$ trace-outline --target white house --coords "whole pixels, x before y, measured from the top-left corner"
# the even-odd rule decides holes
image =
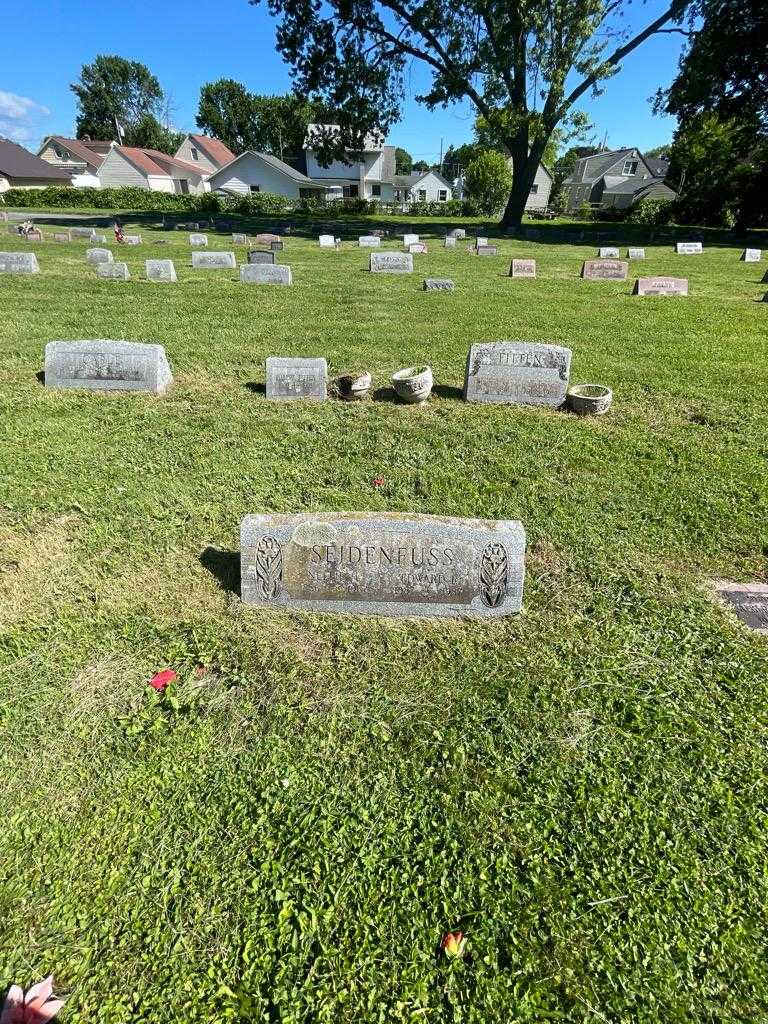
[[[188,164],[199,167],[204,174],[212,174],[228,164],[235,159],[235,154],[219,139],[197,134],[188,134],[174,155],[176,159]]]
[[[402,202],[443,202],[453,198],[453,190],[451,184],[436,171],[431,170],[424,172],[416,172],[406,175],[393,175],[392,180],[395,201]]]
[[[110,150],[99,169],[98,176],[102,187],[132,186],[160,192],[183,194],[198,194],[208,191],[206,173],[201,167],[192,165],[156,150],[114,145]]]
[[[350,154],[348,159],[334,160],[326,168],[321,164],[318,151],[320,142],[333,137],[340,132],[340,126],[331,124],[309,124],[304,142],[307,176],[314,182],[326,187],[329,197],[377,199],[385,202],[392,201],[394,197],[392,179],[395,174],[395,147],[385,145],[382,138],[369,135],[364,140],[362,153],[354,155]]]
[[[100,187],[98,172],[104,160],[114,143],[110,141],[97,141],[73,139],[59,136],[49,136],[44,139],[37,155],[50,164],[68,171],[71,176],[71,184],[75,187]]]
[[[233,159],[219,170],[210,175],[208,183],[211,190],[243,195],[256,192],[268,192],[293,198],[324,197],[327,186],[316,182],[276,157],[270,154],[247,151]]]
[[[527,211],[544,210],[548,207],[553,184],[553,176],[541,162],[537,169],[536,175],[529,194],[525,209]],[[511,156],[507,161],[510,171],[513,170]]]

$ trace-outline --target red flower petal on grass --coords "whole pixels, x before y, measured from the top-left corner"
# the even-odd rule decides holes
[[[372,479],[372,484],[375,488],[379,488],[384,485],[385,481],[383,477],[378,476]]]
[[[149,686],[158,691],[164,690],[170,683],[175,681],[178,677],[176,672],[172,670],[166,669],[154,675],[149,682]]]

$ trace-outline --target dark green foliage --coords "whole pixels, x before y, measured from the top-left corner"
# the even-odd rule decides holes
[[[634,204],[627,213],[626,218],[627,223],[649,226],[660,226],[670,223],[675,206],[674,202],[669,200],[646,198]]]
[[[210,192],[197,195],[170,194],[128,186],[109,188],[81,188],[52,186],[42,189],[11,189],[2,194],[8,207],[36,209],[61,209],[78,208],[129,211],[179,211],[204,212],[217,209],[219,201],[218,197]]]
[[[175,154],[185,137],[184,133],[174,131],[165,127],[151,113],[142,117],[131,129],[126,135],[125,144],[141,148],[151,149],[170,154]]]
[[[424,160],[420,160],[413,163],[412,168],[413,172],[425,172],[430,170],[430,164]]]
[[[126,133],[125,142],[132,145],[131,133],[144,118],[158,115],[165,97],[156,76],[143,64],[114,55],[98,55],[92,63],[83,65],[79,81],[70,85],[78,100],[78,114],[76,124],[76,137],[107,140],[117,139],[115,118]]]
[[[505,158],[501,153],[491,150],[480,153],[468,166],[465,177],[464,184],[467,195],[481,213],[486,216],[492,216],[498,213],[506,201],[512,186],[512,174]]]
[[[413,160],[410,154],[403,148],[397,146],[395,153],[395,172],[398,174],[410,174],[413,170]]]

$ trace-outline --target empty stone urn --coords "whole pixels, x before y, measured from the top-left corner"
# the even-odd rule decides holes
[[[362,400],[368,396],[371,387],[372,377],[370,372],[364,372],[360,373],[349,373],[341,375],[336,382],[339,397],[345,400],[350,401]]]
[[[433,374],[430,366],[418,366],[399,370],[391,378],[393,386],[398,397],[405,402],[414,404],[425,402],[429,398],[433,384]]]
[[[596,384],[582,384],[570,388],[567,392],[567,399],[570,407],[577,415],[602,415],[607,413],[612,403],[613,394],[611,389],[605,386]]]

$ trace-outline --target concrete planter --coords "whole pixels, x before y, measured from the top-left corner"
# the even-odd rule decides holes
[[[395,373],[392,377],[392,383],[397,395],[402,401],[412,404],[423,403],[429,398],[433,384],[433,375],[430,366],[420,366],[403,369]]]
[[[568,406],[578,415],[603,415],[607,413],[612,403],[613,394],[612,390],[602,385],[594,384],[582,384],[570,388],[567,393]]]
[[[349,401],[354,401],[361,400],[367,397],[370,390],[372,379],[371,373],[367,372],[346,374],[339,377],[336,382],[339,397],[344,400]]]

